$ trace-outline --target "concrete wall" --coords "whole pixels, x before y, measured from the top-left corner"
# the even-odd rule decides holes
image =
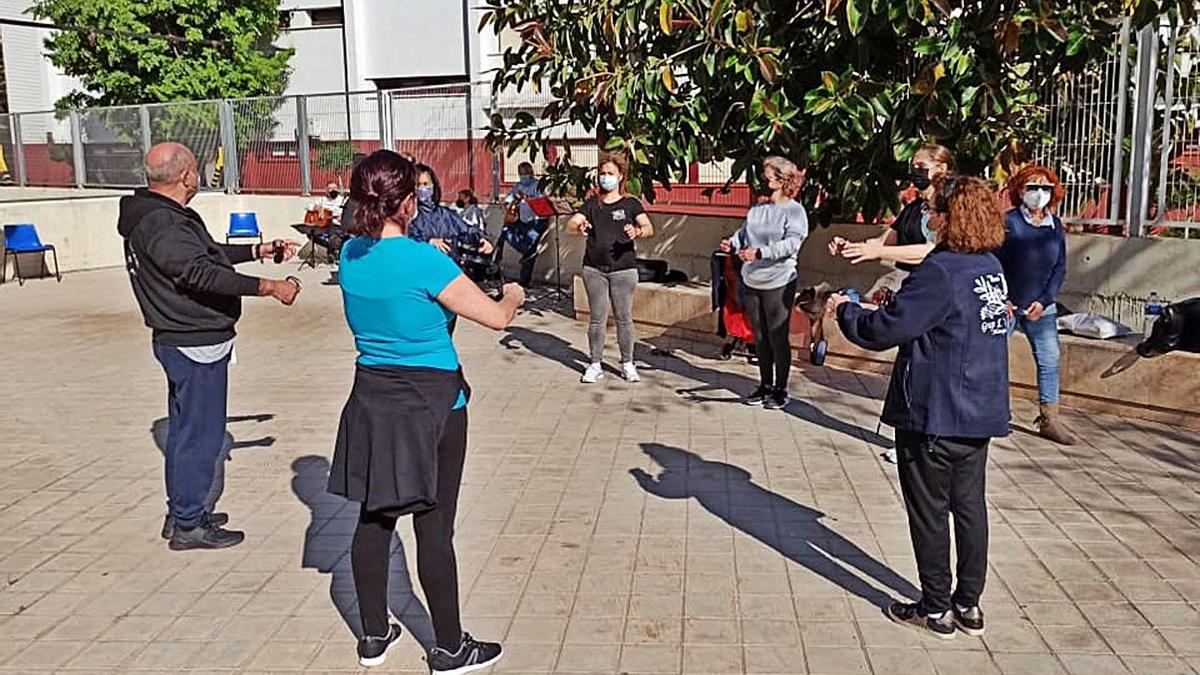
[[[1171,301],[1200,296],[1200,243],[1174,239],[1132,239],[1090,234],[1069,234],[1068,239],[1068,275],[1060,301],[1073,310],[1104,314],[1140,331],[1144,301],[1152,291]],[[693,281],[709,282],[709,258],[721,239],[736,230],[742,222],[735,218],[656,213],[650,214],[658,232],[654,238],[638,242],[640,257],[667,259],[673,268],[685,271]],[[852,264],[827,254],[827,244],[834,235],[858,241],[879,233],[879,227],[859,225],[837,225],[827,228],[814,228],[801,250],[798,267],[802,285],[814,285],[822,281],[864,290],[893,268],[877,263]],[[568,280],[581,268],[583,238],[563,231],[561,237],[563,279]],[[553,232],[549,233],[537,274],[543,280],[553,280]]]
[[[122,240],[116,229],[119,199],[110,195],[92,198],[29,202],[0,202],[0,223],[35,223],[43,242],[56,246],[59,262],[64,272],[124,265]],[[300,238],[288,225],[303,221],[304,211],[310,200],[304,198],[246,195],[228,195],[221,193],[201,193],[191,205],[201,214],[214,237],[223,242],[230,212],[252,211],[257,214],[260,227],[267,239],[281,237]],[[36,257],[22,258],[22,271],[28,274],[35,267],[25,262],[36,263]]]
[[[1103,341],[1061,336],[1061,391],[1064,406],[1200,429],[1200,414],[1194,406],[1200,398],[1200,380],[1182,374],[1200,372],[1200,355],[1177,352],[1152,359],[1141,359],[1132,348],[1137,340]],[[711,311],[708,287],[698,284],[640,284],[634,297],[634,316],[639,336],[644,339],[665,336],[704,346],[700,352],[716,355],[721,341],[715,334],[715,316]],[[889,375],[896,351],[868,352],[848,342],[840,333],[835,321],[824,323],[829,346],[827,366]],[[1011,395],[1024,399],[1037,401],[1036,368],[1027,339],[1016,337],[1009,341]],[[809,320],[799,312],[793,312],[791,328],[794,361],[800,363],[809,361]],[[575,316],[580,322],[589,319],[589,308],[581,277],[575,276],[573,280]]]

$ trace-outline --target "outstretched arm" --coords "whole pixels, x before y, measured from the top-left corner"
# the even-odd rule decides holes
[[[947,273],[940,267],[929,263],[919,267],[907,277],[891,303],[875,310],[866,310],[856,303],[842,302],[836,309],[839,326],[847,339],[866,350],[881,351],[912,341],[943,321],[949,311]]]

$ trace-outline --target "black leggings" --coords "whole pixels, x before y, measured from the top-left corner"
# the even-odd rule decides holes
[[[451,412],[438,448],[438,508],[414,515],[414,528],[417,544],[417,570],[426,598],[438,646],[454,653],[460,647],[462,632],[460,621],[457,564],[453,545],[454,523],[466,449],[468,417],[465,408]],[[370,636],[382,636],[388,634],[388,585],[390,548],[397,516],[362,508],[353,540],[351,560],[364,634]]]
[[[789,340],[790,317],[796,293],[797,283],[795,278],[783,287],[767,290],[745,288],[745,306],[752,323],[756,340],[756,350],[760,371],[760,384],[765,387],[783,390],[787,387],[791,361],[791,349]]]

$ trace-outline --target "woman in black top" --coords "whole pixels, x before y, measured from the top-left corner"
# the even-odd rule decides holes
[[[918,191],[917,198],[905,205],[889,228],[877,237],[860,242],[851,242],[841,237],[834,237],[829,246],[831,255],[839,255],[857,263],[873,260],[889,260],[895,262],[898,269],[909,273],[933,250],[936,237],[929,227],[929,200],[933,194],[932,181],[947,174],[954,169],[953,154],[946,148],[939,145],[925,145],[914,154],[908,183]]]
[[[591,362],[580,380],[584,383],[594,383],[603,377],[602,361],[609,311],[615,312],[621,359],[621,375],[628,382],[638,382],[640,378],[633,362],[635,334],[632,316],[633,299],[638,279],[634,240],[653,236],[653,227],[640,201],[624,192],[629,163],[623,155],[608,153],[601,156],[598,165],[599,193],[586,201],[582,208],[567,221],[566,227],[587,237],[582,274],[588,298],[590,317],[588,334]]]

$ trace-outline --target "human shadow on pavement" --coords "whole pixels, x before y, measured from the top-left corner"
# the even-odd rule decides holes
[[[276,441],[275,436],[267,436],[239,441],[227,430],[224,437],[223,446],[216,462],[212,486],[205,500],[205,512],[213,512],[225,489],[225,463],[231,460],[231,451],[259,447],[265,448],[273,446]],[[163,417],[152,422],[151,434],[158,450],[165,455],[169,428],[169,418]],[[265,422],[274,418],[274,414],[255,414],[257,415],[229,416],[225,419],[227,424],[246,422]]]
[[[639,468],[631,469],[630,474],[646,492],[663,499],[696,499],[707,511],[814,573],[881,608],[893,600],[890,595],[842,566],[852,567],[881,585],[900,595],[914,600],[920,597],[919,591],[909,582],[844,537],[820,522],[825,514],[769,490],[753,482],[751,474],[742,467],[704,459],[686,449],[655,443],[642,443],[641,448],[662,468],[656,477]]]
[[[652,354],[641,359],[654,369],[676,374],[700,383],[697,387],[677,389],[676,393],[693,401],[708,402],[741,403],[743,395],[750,393],[756,387],[756,380],[733,373],[697,366],[672,354]],[[522,327],[509,327],[507,335],[500,340],[500,344],[511,350],[518,349],[517,342],[535,353],[558,362],[580,374],[584,371],[589,360],[585,354],[571,346],[569,342],[556,336]],[[890,439],[875,432],[832,417],[808,402],[793,398],[784,411],[794,417],[885,449],[893,448],[894,444]],[[711,391],[728,391],[729,396],[707,396],[702,393]]]
[[[350,551],[358,515],[358,505],[330,493],[326,490],[330,465],[326,458],[309,454],[292,462],[293,477],[291,484],[294,495],[310,509],[311,517],[305,535],[302,567],[330,575],[330,599],[354,637],[361,638],[363,634],[355,591]],[[415,593],[401,540],[394,534],[388,584],[389,608],[405,629],[428,651],[436,643],[431,621],[425,606]]]
[[[569,342],[556,336],[518,326],[511,326],[506,329],[506,334],[499,340],[499,344],[509,350],[518,350],[522,344],[530,351],[557,362],[571,369],[580,374],[584,372],[590,360],[587,355],[571,346]]]

